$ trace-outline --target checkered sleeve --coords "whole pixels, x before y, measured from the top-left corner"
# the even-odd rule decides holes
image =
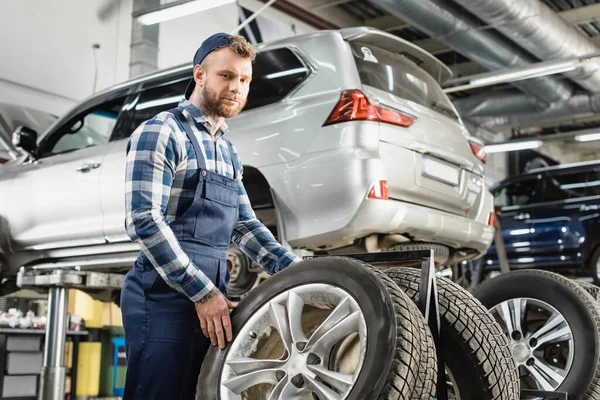
[[[260,265],[267,273],[272,274],[285,268],[302,260],[292,252],[284,247],[277,241],[269,230],[257,218],[252,208],[242,180],[242,172],[240,172],[238,191],[239,199],[239,218],[232,234],[232,241],[249,257]],[[237,163],[236,167],[239,171],[243,171],[241,163]]]
[[[142,124],[130,137],[127,148],[126,175],[126,226],[129,237],[139,244],[143,252],[169,286],[183,293],[194,302],[205,296],[214,286],[210,279],[192,262],[182,249],[167,221],[165,215],[176,170],[186,148],[178,142],[174,134],[175,123],[170,114],[162,113]]]

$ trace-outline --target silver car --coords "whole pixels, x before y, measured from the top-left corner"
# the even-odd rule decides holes
[[[229,138],[239,150],[245,167],[244,181],[256,214],[285,244],[301,252],[337,253],[433,247],[438,265],[480,257],[491,244],[494,231],[489,223],[494,201],[485,186],[482,144],[470,136],[439,83],[451,76],[448,68],[430,54],[391,34],[364,27],[318,32],[260,45],[246,110],[229,121]],[[43,264],[48,267],[75,264],[92,268],[130,268],[140,248],[129,240],[124,229],[124,197],[125,151],[128,137],[141,122],[177,104],[192,73],[190,64],[119,84],[81,103],[38,138],[36,146],[24,145],[31,156],[27,161],[6,164],[0,171],[0,195],[0,256],[3,278],[13,277],[21,265]],[[232,295],[243,293],[257,283],[257,269],[243,254],[232,248],[229,260],[232,274]]]

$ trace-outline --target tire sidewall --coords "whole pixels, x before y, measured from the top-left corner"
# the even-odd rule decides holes
[[[248,294],[231,314],[231,319],[235,340],[242,327],[254,313],[276,296],[295,287],[310,284],[327,284],[341,288],[354,298],[361,309],[367,326],[367,342],[366,351],[361,371],[347,400],[362,400],[367,392],[375,397],[384,387],[395,356],[396,341],[396,316],[392,300],[383,283],[366,267],[339,257],[327,257],[304,261],[276,274]],[[231,346],[231,343],[223,350],[212,347],[205,357],[198,381],[197,397],[200,392],[202,400],[220,400],[220,390],[221,372]]]
[[[552,306],[564,317],[571,328],[573,335],[573,347],[574,355],[572,364],[566,378],[556,391],[564,391],[574,398],[582,398],[596,371],[590,367],[596,365],[598,358],[598,347],[599,343],[596,324],[594,318],[578,293],[559,281],[545,275],[537,274],[527,274],[527,271],[519,271],[495,278],[475,289],[473,294],[489,309],[505,301],[516,298],[530,298],[542,301]]]

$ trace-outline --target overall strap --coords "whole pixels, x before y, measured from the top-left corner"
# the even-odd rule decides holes
[[[189,122],[182,113],[181,109],[177,107],[168,111],[173,114],[180,127],[184,130],[191,141],[193,146],[196,153],[197,161],[199,169],[206,169],[206,165],[205,160],[203,156],[202,149],[198,140],[191,127]]]
[[[233,170],[233,179],[237,179],[237,172],[235,164],[234,153],[234,151],[231,142],[228,140],[224,139],[228,145],[229,150],[231,158],[231,162]]]

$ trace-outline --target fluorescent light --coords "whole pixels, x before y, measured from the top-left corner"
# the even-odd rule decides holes
[[[138,17],[138,22],[143,25],[150,25],[182,17],[188,15],[204,11],[224,5],[233,3],[237,0],[192,0],[184,3],[170,6],[168,4],[164,6],[164,8],[144,14]]]
[[[535,149],[541,147],[544,143],[540,140],[533,140],[529,141],[511,142],[506,143],[490,145],[485,145],[485,150],[487,154],[503,152],[516,151],[530,149]]]
[[[584,134],[576,136],[575,135],[575,140],[579,142],[584,142],[600,140],[600,133],[592,133],[590,134]]]
[[[565,72],[575,70],[578,64],[579,63],[572,61],[565,62],[550,66],[545,66],[522,69],[518,71],[503,73],[493,76],[476,79],[470,81],[470,85],[486,85],[511,81],[515,81]]]
[[[299,67],[301,68],[296,68],[284,71],[273,73],[266,75],[265,76],[266,79],[273,79],[282,77],[295,74],[307,72],[307,69],[303,67]]]
[[[173,96],[171,97],[153,100],[141,103],[140,103],[134,108],[137,110],[141,110],[149,108],[168,104],[177,103],[182,99],[183,95],[176,95],[178,96]]]

